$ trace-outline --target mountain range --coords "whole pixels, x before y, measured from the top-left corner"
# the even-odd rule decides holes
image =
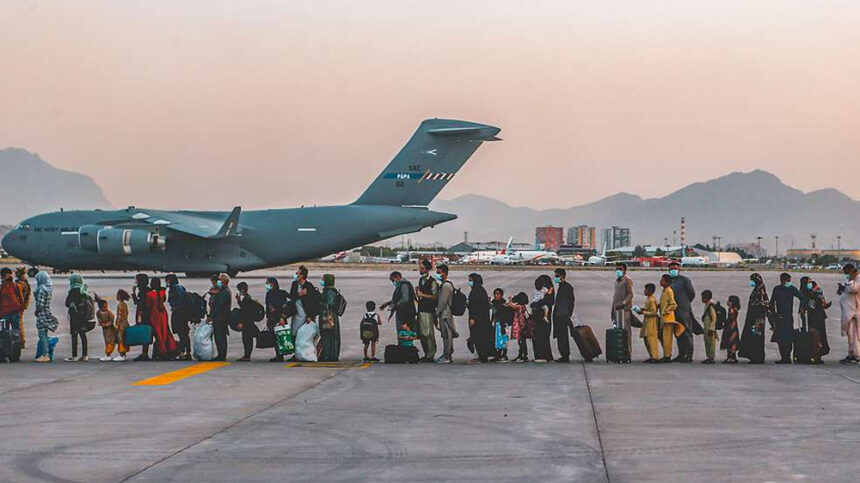
[[[757,236],[763,237],[762,245],[772,249],[776,235],[780,237],[780,249],[810,246],[810,234],[817,234],[818,245],[824,247],[837,246],[836,236],[841,236],[841,248],[860,247],[860,202],[834,189],[824,189],[806,193],[785,184],[773,174],[760,170],[735,172],[713,180],[691,184],[664,197],[645,199],[629,193],[619,193],[588,204],[562,209],[539,210],[527,207],[515,207],[494,199],[478,195],[465,195],[452,200],[437,199],[431,205],[431,209],[457,214],[457,220],[423,231],[420,237],[422,244],[433,242],[449,245],[462,241],[466,231],[471,241],[501,241],[513,236],[515,241],[534,242],[535,227],[549,225],[567,227],[587,224],[598,229],[619,226],[631,229],[632,244],[662,244],[666,238],[672,244],[674,231],[680,231],[680,217],[686,217],[687,243],[711,243],[713,235],[721,237],[722,244],[755,242]],[[55,168],[34,153],[18,148],[0,149],[0,189],[6,196],[6,203],[0,204],[0,225],[10,225],[35,214],[63,209],[111,208],[111,204],[93,179],[82,174]]]
[[[12,225],[32,215],[64,209],[83,209],[110,208],[111,204],[106,198],[101,188],[88,176],[79,173],[58,169],[41,159],[39,155],[20,148],[9,148],[0,150],[0,190],[4,195],[5,202],[0,205],[0,224]]]
[[[672,244],[674,231],[680,232],[680,218],[686,217],[687,244],[697,243],[710,244],[713,236],[721,236],[721,244],[756,242],[757,235],[763,237],[762,246],[773,250],[776,235],[780,237],[780,251],[793,246],[797,248],[811,246],[811,234],[817,234],[817,247],[837,246],[837,236],[841,236],[841,248],[860,246],[860,203],[835,189],[824,189],[806,193],[785,184],[773,174],[760,170],[748,172],[735,172],[713,180],[692,184],[661,198],[644,199],[633,194],[621,193],[587,204],[564,209],[537,210],[525,207],[514,207],[497,200],[477,195],[467,195],[451,200],[436,200],[431,209],[458,214],[458,219],[422,233],[421,239],[449,244],[463,241],[464,231],[472,241],[506,240],[511,235],[515,241],[533,242],[537,226],[549,225],[567,227],[578,225],[590,225],[599,229],[614,226],[631,228],[631,244],[663,244],[666,238]]]

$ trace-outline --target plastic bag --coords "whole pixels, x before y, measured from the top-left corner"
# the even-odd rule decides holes
[[[54,359],[54,351],[56,346],[60,339],[56,337],[51,337],[47,340],[49,341],[48,355],[51,361],[55,360]],[[36,349],[36,353],[35,357],[37,359],[43,355],[42,348],[41,344],[37,343]]]
[[[308,362],[317,362],[316,343],[315,341],[319,334],[319,329],[316,323],[310,322],[304,324],[298,331],[296,335],[295,346],[295,356],[297,360]]]
[[[214,332],[211,324],[206,323],[202,323],[195,329],[192,343],[194,356],[197,360],[204,361],[212,361],[215,357]]]
[[[292,355],[294,351],[294,347],[290,325],[279,326],[274,327],[274,332],[276,340],[276,346],[279,355]]]

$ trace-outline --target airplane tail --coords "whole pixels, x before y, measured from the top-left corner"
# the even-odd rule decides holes
[[[511,236],[508,241],[505,247],[501,252],[502,255],[507,254],[510,249],[512,243],[512,239],[513,237]]]
[[[412,137],[382,172],[354,203],[358,205],[415,206],[427,206],[453,177],[484,141],[495,141],[500,128],[466,121],[439,119],[424,120]]]

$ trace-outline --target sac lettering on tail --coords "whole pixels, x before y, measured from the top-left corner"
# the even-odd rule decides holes
[[[496,136],[501,130],[497,127],[464,121],[440,119],[424,120],[412,137],[382,172],[354,204],[362,205],[417,206],[427,206],[453,177],[483,142],[499,140]]]

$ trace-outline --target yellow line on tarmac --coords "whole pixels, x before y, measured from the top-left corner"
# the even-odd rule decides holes
[[[181,380],[210,371],[231,364],[228,362],[202,362],[179,370],[166,373],[134,383],[133,386],[159,386],[168,385]]]

